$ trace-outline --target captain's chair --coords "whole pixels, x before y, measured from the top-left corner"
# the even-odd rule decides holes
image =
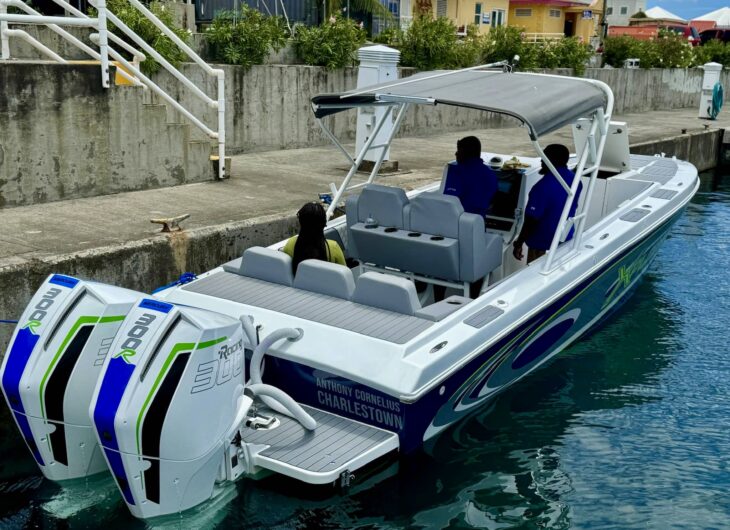
[[[467,288],[469,283],[482,278],[501,265],[502,253],[502,237],[485,233],[484,220],[478,215],[465,213],[458,197],[437,193],[422,193],[409,202],[402,189],[379,186],[367,186],[359,197],[351,197],[347,202],[347,218],[349,234],[348,249],[351,256],[360,260],[366,267],[381,269],[388,267],[412,274],[425,281],[433,278]]]

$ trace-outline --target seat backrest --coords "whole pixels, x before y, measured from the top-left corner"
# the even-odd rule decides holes
[[[463,207],[458,197],[434,192],[420,194],[413,199],[407,209],[408,217],[408,230],[439,236],[454,238],[459,238],[459,220],[464,211]]]
[[[243,252],[243,259],[240,272],[241,275],[287,286],[292,286],[293,282],[292,263],[291,257],[283,252],[262,247],[252,247]]]
[[[347,201],[346,208],[348,227],[360,222],[364,222],[371,217],[380,226],[403,228],[404,224],[403,210],[409,201],[403,189],[375,184],[365,186],[359,196],[352,197]]]
[[[348,300],[351,298],[355,288],[355,284],[352,272],[348,267],[315,259],[303,260],[299,265],[292,285],[296,288]]]
[[[405,278],[376,272],[365,272],[358,278],[353,295],[352,301],[358,303],[408,315],[414,315],[421,307],[414,284]]]

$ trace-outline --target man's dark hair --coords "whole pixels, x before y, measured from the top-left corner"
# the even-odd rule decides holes
[[[457,141],[457,149],[463,156],[464,160],[475,158],[479,158],[481,155],[481,145],[480,141],[477,137],[473,136],[467,136]]]
[[[570,153],[567,147],[561,144],[549,144],[544,150],[545,155],[556,168],[566,167],[570,157]]]

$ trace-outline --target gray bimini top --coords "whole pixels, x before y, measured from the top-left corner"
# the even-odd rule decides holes
[[[338,94],[322,94],[311,98],[315,117],[320,118],[355,107],[378,105],[392,105],[404,102],[418,104],[443,104],[477,109],[512,116],[526,125],[533,140],[543,135],[558,129],[607,106],[607,94],[597,83],[585,79],[535,74],[480,70],[460,71],[435,71],[420,73],[401,80],[362,88]]]

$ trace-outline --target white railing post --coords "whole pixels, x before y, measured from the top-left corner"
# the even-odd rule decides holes
[[[96,4],[98,23],[97,30],[99,35],[98,42],[100,54],[100,60],[102,76],[102,86],[105,88],[110,88],[109,69],[108,37],[106,15],[106,4],[105,0],[97,0]]]
[[[109,38],[106,27],[106,0],[97,0],[96,5],[98,24],[97,30],[99,33],[99,51],[101,66],[101,85],[105,88],[109,88]]]
[[[218,178],[221,179],[226,178],[225,169],[225,72],[221,69],[216,71],[218,96],[218,155],[219,159],[218,168]]]
[[[7,35],[8,23],[4,20],[0,20],[0,35],[2,59],[6,60],[10,59],[9,36]],[[0,15],[3,15],[7,13],[7,7],[4,3],[0,2]]]

